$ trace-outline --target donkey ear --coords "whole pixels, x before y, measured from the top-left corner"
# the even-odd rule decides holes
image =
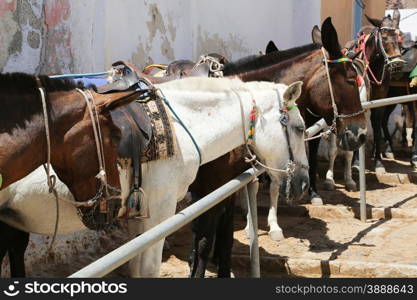
[[[393,27],[398,29],[399,28],[400,16],[400,12],[398,8],[394,10],[393,15]]]
[[[318,26],[316,25],[315,25],[312,30],[311,36],[312,34],[312,39],[313,43],[318,45],[322,45],[322,41],[321,32]]]
[[[342,57],[341,49],[339,43],[337,33],[331,21],[331,17],[329,17],[323,22],[321,30],[322,42],[324,48],[328,51],[331,60],[332,59],[336,59]]]
[[[271,39],[267,45],[265,52],[265,54],[271,53],[274,52],[278,52],[279,50],[273,41]]]
[[[301,81],[296,81],[289,85],[285,91],[283,96],[285,105],[289,105],[291,102],[295,102],[300,96],[302,92],[302,88],[303,82]]]
[[[382,21],[377,19],[371,18],[367,15],[365,14],[366,19],[374,26],[380,28],[382,24]]]

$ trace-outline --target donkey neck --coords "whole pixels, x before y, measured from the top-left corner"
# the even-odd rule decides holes
[[[260,80],[265,80],[287,84],[289,84],[295,81],[302,81],[304,84],[303,92],[297,102],[301,113],[305,116],[305,108],[310,106],[308,99],[309,95],[304,91],[308,87],[308,83],[316,72],[322,65],[322,55],[321,50],[314,50],[302,54],[292,59],[287,60],[264,69],[243,74],[239,76],[243,81]]]

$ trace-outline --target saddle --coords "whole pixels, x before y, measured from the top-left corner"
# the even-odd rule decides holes
[[[136,101],[126,105],[122,106],[110,111],[111,117],[115,125],[119,128],[121,135],[118,147],[118,157],[122,160],[128,161],[132,164],[133,170],[133,186],[127,202],[127,208],[141,211],[141,200],[139,195],[142,181],[141,159],[150,144],[153,132],[150,118],[142,105]],[[150,83],[144,79],[139,77],[132,65],[127,66],[125,62],[117,62],[112,65],[117,66],[121,65],[129,70],[126,72],[122,69],[114,69],[113,81],[97,88],[97,92],[101,94],[106,94],[119,91],[134,90],[140,90],[142,96],[149,94],[153,89]],[[141,83],[145,83],[147,88],[142,88]],[[145,213],[140,215],[147,215]]]
[[[142,181],[141,156],[144,154],[150,143],[152,135],[151,121],[141,104],[133,102],[129,104],[111,111],[111,116],[114,123],[121,131],[121,136],[118,148],[118,156],[122,159],[128,160],[132,163],[133,171],[133,184],[132,191],[128,198],[127,209],[135,209],[140,212],[140,215],[146,215],[146,212],[143,212],[143,205],[139,196]]]

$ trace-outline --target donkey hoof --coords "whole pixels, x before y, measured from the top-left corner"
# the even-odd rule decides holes
[[[274,241],[281,241],[285,239],[283,234],[282,230],[271,230],[270,232],[269,230],[269,234],[268,232],[270,238]]]
[[[246,226],[244,230],[247,238],[248,240],[250,237],[250,235],[249,226]]]
[[[165,240],[164,242],[163,249],[166,250],[170,250],[171,249],[171,245],[170,245],[169,241]]]
[[[324,189],[330,191],[336,190],[335,189],[335,184],[334,180],[330,179],[326,179],[324,183]]]
[[[417,168],[417,155],[413,155],[410,161],[411,166],[414,168],[415,171]]]
[[[351,182],[349,182],[345,183],[345,189],[348,191],[353,192],[357,191],[357,186],[355,182],[353,181]]]
[[[358,172],[359,174],[360,169],[359,164],[360,163],[357,162],[353,163],[351,169],[353,170],[351,171]]]
[[[381,166],[379,167],[375,167],[375,173],[378,174],[385,174],[386,172],[386,171],[385,167]]]
[[[323,201],[321,197],[313,197],[311,200],[311,204],[314,206],[321,206],[323,205]]]
[[[385,167],[384,166],[382,162],[383,161],[377,160],[375,162],[375,173],[378,174],[382,174],[386,173]]]

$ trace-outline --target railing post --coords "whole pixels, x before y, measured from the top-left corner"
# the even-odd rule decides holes
[[[360,217],[362,222],[366,222],[366,190],[365,159],[365,145],[362,145],[359,149],[359,171],[360,191]]]
[[[259,187],[259,183],[258,178],[256,178],[246,186],[244,192],[248,194],[248,201],[249,227],[250,249],[251,271],[251,278],[260,278],[260,262],[259,255],[258,232],[257,205],[257,195]]]

